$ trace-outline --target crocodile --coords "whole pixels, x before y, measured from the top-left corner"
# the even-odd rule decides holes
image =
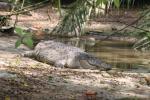
[[[50,40],[46,41],[42,41],[37,44],[34,49],[34,50],[26,52],[23,56],[33,58],[44,63],[51,64],[49,65],[54,65],[56,67],[68,68],[79,69],[94,69],[105,70],[109,70],[111,69],[111,65],[104,62],[90,54],[86,52],[82,49],[69,45],[59,42],[51,41],[53,40]]]

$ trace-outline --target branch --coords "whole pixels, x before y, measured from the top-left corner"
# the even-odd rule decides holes
[[[40,2],[36,4],[27,6],[28,7],[24,7],[21,9],[17,10],[14,12],[10,14],[6,15],[7,16],[17,15],[20,14],[31,11],[37,9],[41,8],[49,4],[48,1],[49,0],[45,0],[47,1]],[[38,7],[37,8],[37,6],[38,6]],[[26,10],[27,9],[29,10]],[[24,11],[25,10],[27,11]]]
[[[132,25],[129,27],[132,27],[136,29],[138,29],[145,32],[150,32],[149,30],[146,30]],[[116,21],[123,24],[127,25],[129,25],[125,23],[120,21]]]
[[[150,10],[149,8],[146,12],[137,19],[131,23],[127,25],[121,29],[113,32],[113,33],[109,35],[105,38],[102,40],[101,41],[101,42],[105,40],[110,38],[111,36],[116,34],[121,31],[129,27],[134,25],[135,24],[140,20],[146,16],[150,11]]]

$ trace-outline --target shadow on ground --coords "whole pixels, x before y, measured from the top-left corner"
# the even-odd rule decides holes
[[[138,73],[122,72],[115,70],[114,70],[107,72],[103,71],[101,72],[97,70],[71,69],[64,69],[56,68],[46,64],[38,62],[34,60],[27,58],[21,57],[20,54],[21,52],[28,50],[23,46],[18,49],[14,49],[14,45],[16,38],[16,37],[9,38],[5,37],[0,37],[0,54],[1,52],[0,59],[0,99],[23,100],[84,100],[85,94],[87,90],[98,92],[96,96],[97,100],[118,100],[116,99],[125,100],[149,100],[150,98],[150,94],[149,79],[150,73]]]

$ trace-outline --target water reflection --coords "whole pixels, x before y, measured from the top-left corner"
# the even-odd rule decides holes
[[[132,44],[128,43],[129,42],[112,41],[105,41],[101,42],[90,39],[83,39],[73,38],[71,39],[56,39],[55,41],[63,42],[63,43],[72,45],[83,49],[87,52],[92,54],[97,57],[104,60],[105,61],[113,65],[114,67],[125,70],[133,70],[146,72],[150,72],[150,53],[148,52],[144,52],[136,51],[132,49]]]

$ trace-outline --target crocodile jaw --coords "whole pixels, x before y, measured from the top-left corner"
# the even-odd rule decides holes
[[[93,56],[86,53],[80,52],[76,52],[74,53],[70,52],[67,59],[68,60],[67,63],[68,67],[75,68],[80,68],[89,69],[93,69],[106,70],[104,71],[109,70],[111,69],[111,65],[108,64]]]
[[[93,57],[87,60],[87,62],[91,65],[96,67],[97,69],[104,70],[106,71],[111,69],[113,67],[111,65],[104,62],[95,57]]]
[[[81,67],[82,65],[82,68],[87,69],[96,69],[96,66],[92,65],[86,60],[79,60],[80,64]]]

